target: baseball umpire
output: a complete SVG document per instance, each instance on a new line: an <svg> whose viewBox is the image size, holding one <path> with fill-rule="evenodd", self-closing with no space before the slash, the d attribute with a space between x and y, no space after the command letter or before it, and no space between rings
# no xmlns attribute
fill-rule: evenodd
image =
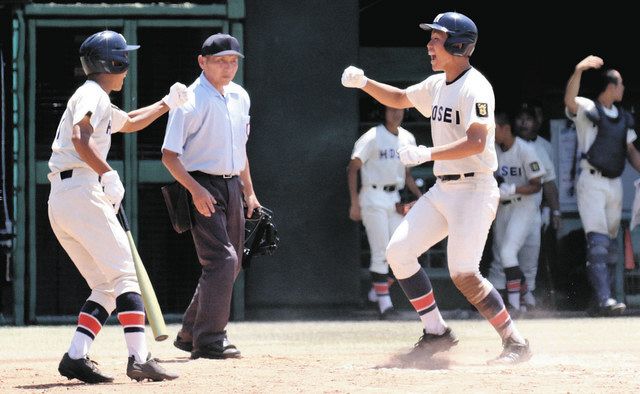
<svg viewBox="0 0 640 394"><path fill-rule="evenodd" d="M134 132L142 129L168 111L186 102L186 86L177 83L172 86L169 94L160 101L127 114L110 103L109 93L121 90L129 65L128 53L138 49L139 45L127 45L125 38L117 32L106 30L94 34L87 38L80 47L80 60L88 80L70 97L56 132L49 161L51 189L48 202L48 213L51 226L57 238L91 289L91 294L80 311L77 327L68 351L60 361L58 369L61 375L88 383L112 382L113 378L101 372L88 355L91 344L114 309L123 328L129 355L126 372L131 379L169 380L177 378L176 374L165 371L148 351L144 330L145 324L145 312L127 236L115 216L124 194L124 188L118 174L106 161L111 142L111 134L117 132Z"/></svg>

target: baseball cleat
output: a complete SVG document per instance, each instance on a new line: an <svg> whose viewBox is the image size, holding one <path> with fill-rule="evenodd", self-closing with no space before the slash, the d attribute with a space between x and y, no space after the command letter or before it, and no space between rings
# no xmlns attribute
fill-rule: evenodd
<svg viewBox="0 0 640 394"><path fill-rule="evenodd" d="M452 347L458 344L458 339L453 333L450 327L447 327L444 333L440 335L427 333L423 329L423 334L414 346L413 352L419 351L421 352L425 351L432 354L449 350Z"/></svg>
<svg viewBox="0 0 640 394"><path fill-rule="evenodd" d="M68 353L65 353L59 364L58 369L59 373L69 379L77 379L86 383L94 384L97 383L104 383L113 382L114 378L104 374L96 367L97 363L86 356L86 357L74 360L69 357Z"/></svg>
<svg viewBox="0 0 640 394"><path fill-rule="evenodd" d="M525 340L524 344L516 342L512 337L510 337L503 341L503 352L496 358L487 362L489 365L510 365L526 361L530 359L532 355L530 349L528 340Z"/></svg>
<svg viewBox="0 0 640 394"><path fill-rule="evenodd" d="M235 345L229 343L228 339L225 336L225 338L203 346L196 350L192 351L191 355L191 359L205 358L212 359L238 358L242 355Z"/></svg>
<svg viewBox="0 0 640 394"><path fill-rule="evenodd" d="M193 345L191 341L185 341L181 339L179 335L177 335L176 338L173 343L174 347L186 352L191 352L193 349Z"/></svg>
<svg viewBox="0 0 640 394"><path fill-rule="evenodd" d="M599 306L599 314L605 316L614 316L621 315L625 311L626 307L625 303L618 302L614 299L610 298L603 303Z"/></svg>
<svg viewBox="0 0 640 394"><path fill-rule="evenodd" d="M128 377L139 382L146 379L153 381L174 380L180 376L176 374L166 371L163 367L159 365L159 360L155 358L151 358L150 352L147 357L147 361L143 363L136 362L133 355L128 358L127 369L126 373Z"/></svg>
<svg viewBox="0 0 640 394"><path fill-rule="evenodd" d="M396 320L400 320L401 317L399 313L395 308L391 307L389 308L388 308L384 311L380 313L379 318L380 316L380 320L386 320L391 321Z"/></svg>

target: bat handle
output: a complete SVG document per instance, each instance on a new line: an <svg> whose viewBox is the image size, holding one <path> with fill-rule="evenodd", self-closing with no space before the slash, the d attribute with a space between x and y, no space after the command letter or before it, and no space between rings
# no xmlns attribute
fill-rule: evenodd
<svg viewBox="0 0 640 394"><path fill-rule="evenodd" d="M120 223L125 231L126 232L130 231L130 226L126 215L122 204L121 204L117 213L117 217Z"/></svg>

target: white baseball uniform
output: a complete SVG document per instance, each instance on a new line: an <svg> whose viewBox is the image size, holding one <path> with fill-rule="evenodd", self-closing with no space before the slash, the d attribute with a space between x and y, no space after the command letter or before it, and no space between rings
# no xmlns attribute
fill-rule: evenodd
<svg viewBox="0 0 640 394"><path fill-rule="evenodd" d="M395 204L400 202L399 190L405 187L406 167L402 164L397 153L398 148L408 145L416 145L415 136L404 128L398 127L398 135L391 133L383 124L372 128L362 135L355 143L351 159L358 159L363 163L360 169L361 187L359 194L359 200L363 224L365 228L370 248L371 258L370 271L381 274L388 274L389 268L385 255L385 250L392 234L402 220L402 216L396 211Z"/></svg>
<svg viewBox="0 0 640 394"><path fill-rule="evenodd" d="M93 291L89 299L100 304L110 313L115 307L115 298L122 293L131 292L140 293L127 236L117 219L112 205L108 200L99 181L98 174L83 161L75 149L71 138L73 126L90 113L90 123L94 130L91 139L100 156L106 160L111 142L111 133L119 131L129 118L126 113L112 105L106 92L95 82L88 80L76 90L69 100L65 111L60 121L52 147L52 154L49 161L51 189L48 204L48 212L51 225L57 238Z"/></svg>
<svg viewBox="0 0 640 394"><path fill-rule="evenodd" d="M590 165L585 158L579 161L581 171L577 183L577 194L578 208L585 233L596 233L608 235L612 238L616 238L620 224L622 210L623 188L621 178L608 178L603 176ZM591 100L583 97L575 97L578 108L577 114L573 115L565 108L566 116L575 123L578 143L578 152L584 153L588 152L596 137L599 128L592 121L588 119L586 113L594 109L596 104ZM608 116L614 118L618 116L618 109L614 104L611 109L603 108L604 113ZM627 129L626 144L632 143L637 137L635 130Z"/></svg>
<svg viewBox="0 0 640 394"><path fill-rule="evenodd" d="M543 221L539 213L534 217L531 225L532 229L525 238L524 243L519 249L517 258L521 269L526 279L527 287L529 291L535 290L541 242L541 236L540 231L534 231L534 228L540 229ZM540 165L544 170L541 181L543 183L556 180L555 170L549 153L552 148L551 144L543 138L539 136L533 141L529 141L521 140L533 147L537 156L540 161ZM494 248L493 252L494 258L489 273L489 279L496 288L501 290L505 288L506 279L499 255ZM543 194L542 190L534 194L537 207L541 205ZM498 157L500 163L500 154Z"/></svg>
<svg viewBox="0 0 640 394"><path fill-rule="evenodd" d="M535 271L537 271L540 240L540 231L541 221L539 208L541 191L533 194L525 195L517 194L501 199L494 226L492 251L494 259L491 265L488 278L497 289L505 289L504 268L519 266L529 285L529 280L535 281ZM544 177L547 171L542 165L533 144L517 137L508 151L502 151L499 146L496 148L498 160L498 170L495 174L504 178L504 182L518 186L527 185L531 179ZM538 245L538 251L522 249L527 242ZM535 260L531 257L535 254Z"/></svg>
<svg viewBox="0 0 640 394"><path fill-rule="evenodd" d="M495 148L495 128L494 113L495 101L492 86L480 72L471 67L451 83L446 82L444 73L434 74L422 82L407 88L407 95L412 104L425 116L431 118L431 132L434 146L444 145L464 138L471 124L478 123L486 125L488 129L485 148L481 153L457 160L435 161L434 174L439 177L435 185L417 201L393 234L387 253L393 251L394 261L389 261L397 279L403 279L414 275L420 268L417 257L448 235L447 255L450 274L479 273L479 264L491 224L495 217L499 196L499 192L493 173L497 167Z"/></svg>

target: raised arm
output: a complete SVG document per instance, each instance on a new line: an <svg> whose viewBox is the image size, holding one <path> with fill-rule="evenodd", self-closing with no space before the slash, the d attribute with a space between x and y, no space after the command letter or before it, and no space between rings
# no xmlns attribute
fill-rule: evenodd
<svg viewBox="0 0 640 394"><path fill-rule="evenodd" d="M384 105L394 108L409 108L413 107L404 90L367 78L362 70L353 66L349 66L344 71L341 79L343 86L351 88L359 88Z"/></svg>
<svg viewBox="0 0 640 394"><path fill-rule="evenodd" d="M598 69L604 64L603 59L597 56L591 55L585 58L576 65L574 72L571 76L567 84L564 99L564 103L571 114L577 114L578 106L575 99L578 95L580 86L582 72L591 68Z"/></svg>

